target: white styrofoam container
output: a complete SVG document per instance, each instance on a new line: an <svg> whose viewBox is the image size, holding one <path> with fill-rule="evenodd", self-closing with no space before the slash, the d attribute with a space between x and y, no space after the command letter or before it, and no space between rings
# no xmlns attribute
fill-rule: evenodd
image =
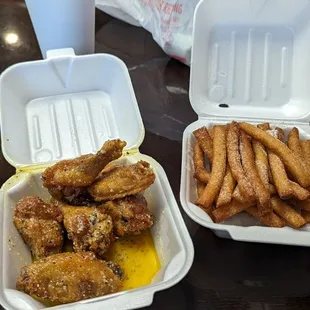
<svg viewBox="0 0 310 310"><path fill-rule="evenodd" d="M306 0L236 0L232 1L222 0L201 0L196 9L194 19L193 44L190 83L190 103L198 115L198 120L187 127L183 135L182 167L180 197L183 208L194 221L213 230L217 236L243 241L310 246L310 224L297 231L289 227L281 228L272 228L261 226L257 221L246 214L239 214L220 224L214 223L208 215L194 204L197 198L195 181L193 177L194 168L192 158L195 139L191 132L202 126L211 127L216 124L226 124L233 120L250 122L256 124L267 121L272 125L284 127L286 132L295 125L299 129L302 138L310 139L310 89L308 81L310 77L310 2Z"/></svg>
<svg viewBox="0 0 310 310"><path fill-rule="evenodd" d="M128 155L119 160L125 163L134 163L140 160L148 161L156 174L156 182L144 193L156 220L151 231L162 267L150 285L128 291L66 305L54 307L56 309L131 309L151 305L155 292L166 289L177 283L185 276L192 264L194 252L193 245L179 210L164 170L154 159L140 153L138 149L144 138L144 128L127 68L121 60L111 55L99 54L84 56L75 56L72 48L47 52L49 59L17 64L8 69L0 76L0 93L2 150L6 160L17 168L17 173L2 186L1 193L0 225L1 229L0 252L1 279L0 284L0 303L7 309L31 310L45 308L42 304L25 294L15 289L16 281L22 267L31 263L31 254L12 222L15 205L20 198L26 195L35 195L48 199L48 192L42 186L40 177L43 170L56 161L97 151L107 139L119 138L127 142Z"/></svg>

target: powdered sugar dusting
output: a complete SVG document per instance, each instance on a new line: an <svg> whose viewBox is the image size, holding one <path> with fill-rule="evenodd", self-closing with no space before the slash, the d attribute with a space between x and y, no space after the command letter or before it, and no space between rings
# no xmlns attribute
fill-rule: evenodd
<svg viewBox="0 0 310 310"><path fill-rule="evenodd" d="M267 130L266 132L275 138L278 138L279 132L277 129L273 129L271 130Z"/></svg>

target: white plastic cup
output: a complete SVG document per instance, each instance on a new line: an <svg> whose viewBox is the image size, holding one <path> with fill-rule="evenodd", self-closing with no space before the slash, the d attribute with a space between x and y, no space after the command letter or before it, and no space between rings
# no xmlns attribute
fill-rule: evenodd
<svg viewBox="0 0 310 310"><path fill-rule="evenodd" d="M51 49L68 48L73 48L77 55L84 54L90 54L94 53L95 41L95 0L26 0L26 3L39 44L43 58L46 58L46 52Z"/></svg>

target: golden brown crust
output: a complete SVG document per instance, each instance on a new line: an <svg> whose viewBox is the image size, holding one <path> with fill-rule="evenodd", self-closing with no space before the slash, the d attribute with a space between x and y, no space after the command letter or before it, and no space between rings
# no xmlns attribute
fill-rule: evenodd
<svg viewBox="0 0 310 310"><path fill-rule="evenodd" d="M214 129L213 152L213 156L214 160L213 162L211 176L209 181L201 196L200 196L196 202L196 204L202 208L208 213L212 212L211 211L213 202L218 194L221 188L222 183L225 175L226 169L226 126L215 126Z"/></svg>
<svg viewBox="0 0 310 310"><path fill-rule="evenodd" d="M195 171L194 175L195 179L205 184L207 184L209 182L211 174L205 169L197 169L199 170Z"/></svg>
<svg viewBox="0 0 310 310"><path fill-rule="evenodd" d="M125 196L134 195L142 192L150 186L155 180L155 175L153 171L150 167L149 163L142 161L138 161L140 162L130 165L124 166L119 166L112 169L107 172L103 173L88 189L88 191L94 199L96 201L105 201L117 199L125 197Z"/></svg>
<svg viewBox="0 0 310 310"><path fill-rule="evenodd" d="M74 194L74 189L81 187L86 187L92 184L103 168L110 162L122 156L122 151L126 144L126 142L117 139L105 142L100 151L95 154L84 155L71 160L63 160L46 169L42 175L43 182L43 186L50 190L51 195L58 199L64 194L68 196L73 192ZM66 188L69 193L63 193Z"/></svg>
<svg viewBox="0 0 310 310"><path fill-rule="evenodd" d="M260 123L262 124L258 124L257 127L262 130L266 131L271 129L270 124L271 123Z"/></svg>
<svg viewBox="0 0 310 310"><path fill-rule="evenodd" d="M301 145L303 156L305 160L305 164L307 171L310 171L310 140L303 140L302 142L301 140Z"/></svg>
<svg viewBox="0 0 310 310"><path fill-rule="evenodd" d="M246 212L257 219L259 221L265 225L269 227L279 227L277 228L285 227L286 225L284 220L283 220L273 212L267 213L269 214L262 215L259 213L257 208L253 206L246 209Z"/></svg>
<svg viewBox="0 0 310 310"><path fill-rule="evenodd" d="M113 230L113 225L111 217L105 213L105 209L102 207L80 207L65 205L61 207L64 217L64 223L69 239L73 241L73 247L76 252L85 251L89 251L93 252L99 256L102 256L109 248L114 239Z"/></svg>
<svg viewBox="0 0 310 310"><path fill-rule="evenodd" d="M200 198L206 186L206 184L198 180L196 181L197 193L197 199Z"/></svg>
<svg viewBox="0 0 310 310"><path fill-rule="evenodd" d="M268 213L272 211L270 203L270 195L269 190L265 187L258 174L256 168L255 164L254 153L252 147L250 138L241 130L240 151L241 157L244 170L247 176L253 187L258 203L257 207L260 214L263 215Z"/></svg>
<svg viewBox="0 0 310 310"><path fill-rule="evenodd" d="M80 253L64 253L58 254L39 260L28 266L22 268L21 273L18 279L16 287L17 289L35 297L58 304L64 304L101 296L117 292L121 286L121 280L113 271L109 266L109 264L96 258L94 254L90 252L82 252Z"/></svg>
<svg viewBox="0 0 310 310"><path fill-rule="evenodd" d="M278 156L280 157L284 164L288 169L288 170L301 186L306 187L310 185L310 174L304 169L297 156L282 142L271 135L260 129L248 123L244 122L240 124L241 129L245 131L249 135L256 140L260 142L268 148Z"/></svg>
<svg viewBox="0 0 310 310"><path fill-rule="evenodd" d="M277 193L276 187L272 184L269 184L269 189L270 195L276 195Z"/></svg>
<svg viewBox="0 0 310 310"><path fill-rule="evenodd" d="M46 203L38 197L32 196L28 196L18 200L14 213L13 222L25 242L30 248L33 255L36 259L48 256L60 252L63 245L63 229L61 224L63 217L60 209L55 205Z"/></svg>
<svg viewBox="0 0 310 310"><path fill-rule="evenodd" d="M304 218L292 208L283 201L278 197L274 195L271 199L271 204L274 211L277 214L287 222L292 227L297 229L301 227L306 224L306 222Z"/></svg>
<svg viewBox="0 0 310 310"><path fill-rule="evenodd" d="M273 177L273 181L276 187L278 193L281 199L287 199L293 196L293 191L292 184L288 178L284 165L281 159L275 154L270 150L268 148L267 153L268 151L268 156L271 172ZM279 130L275 130L268 133L273 135L275 139L279 139L280 142L283 138L283 133Z"/></svg>
<svg viewBox="0 0 310 310"><path fill-rule="evenodd" d="M307 200L300 201L296 199L291 199L290 198L289 203L303 210L308 211L310 212L310 199L305 199Z"/></svg>
<svg viewBox="0 0 310 310"><path fill-rule="evenodd" d="M127 235L135 235L139 234L143 231L153 226L154 221L153 216L149 209L148 210L147 202L143 195L137 195L133 196L128 196L122 199L110 201L104 204L105 212L110 215L113 221L115 235L121 237Z"/></svg>
<svg viewBox="0 0 310 310"><path fill-rule="evenodd" d="M238 214L245 210L253 204L247 203L241 203L235 200L232 200L230 204L218 208L212 212L212 216L213 216L215 222L218 223L222 222L231 217L234 215Z"/></svg>
<svg viewBox="0 0 310 310"><path fill-rule="evenodd" d="M193 156L194 168L196 172L199 169L204 169L205 167L204 153L203 152L198 142L196 142L194 146L193 152Z"/></svg>
<svg viewBox="0 0 310 310"><path fill-rule="evenodd" d="M304 163L304 156L301 145L299 137L299 131L295 126L290 132L288 135L287 145L289 147L302 163Z"/></svg>
<svg viewBox="0 0 310 310"><path fill-rule="evenodd" d="M293 197L294 197L299 200L305 200L309 198L310 198L310 192L306 189L305 189L298 184L294 182L290 181L290 184L292 188L293 193Z"/></svg>
<svg viewBox="0 0 310 310"><path fill-rule="evenodd" d="M198 180L204 183L208 183L208 182L210 178L210 173L206 170L205 165L204 154L198 142L196 142L194 146L193 155L194 168L195 172L194 173L194 177Z"/></svg>
<svg viewBox="0 0 310 310"><path fill-rule="evenodd" d="M232 196L233 199L241 203L252 203L256 202L256 198L254 197L250 200L249 201L248 197L242 195L242 194L238 185L238 183L234 190Z"/></svg>
<svg viewBox="0 0 310 310"><path fill-rule="evenodd" d="M206 127L201 127L193 132L193 133L197 140L201 148L206 155L210 163L210 167L212 167L213 157L213 142L211 137Z"/></svg>
<svg viewBox="0 0 310 310"><path fill-rule="evenodd" d="M232 122L229 126L227 140L227 152L229 165L231 169L232 174L235 180L237 181L238 185L237 185L241 193L246 199L247 201L251 201L255 200L255 194L253 188L246 175L241 163L241 159L239 151L239 139L240 131L238 123Z"/></svg>
<svg viewBox="0 0 310 310"><path fill-rule="evenodd" d="M307 223L310 223L310 212L305 210L301 210L301 214L304 219L305 219Z"/></svg>
<svg viewBox="0 0 310 310"><path fill-rule="evenodd" d="M268 189L269 185L269 167L268 156L265 148L260 142L253 140L252 143L253 149L255 156L255 163L258 174L266 189Z"/></svg>
<svg viewBox="0 0 310 310"><path fill-rule="evenodd" d="M231 202L232 198L232 196L236 183L235 179L234 179L229 166L228 165L226 172L223 182L217 201L216 206L217 208L221 206L225 205Z"/></svg>

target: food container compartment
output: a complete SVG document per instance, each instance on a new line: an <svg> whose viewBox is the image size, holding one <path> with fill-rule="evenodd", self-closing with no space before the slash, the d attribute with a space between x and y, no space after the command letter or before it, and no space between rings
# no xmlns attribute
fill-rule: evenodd
<svg viewBox="0 0 310 310"><path fill-rule="evenodd" d="M217 124L225 124L234 121L245 121L254 124L265 122L284 128L286 133L293 127L298 127L302 139L310 139L310 112L309 105L310 95L307 83L309 76L308 65L310 61L310 45L309 2L304 0L283 0L255 1L239 0L228 2L224 0L201 0L195 10L190 85L190 103L198 115L198 120L187 127L183 135L182 166L180 195L181 203L186 213L199 224L213 230L217 236L242 241L258 242L310 246L310 224L299 230L295 230L289 227L281 228L272 228L261 226L257 221L246 214L239 214L220 224L214 223L206 213L194 204L197 198L195 181L193 177L194 170L192 157L195 138L191 133L202 126L211 127Z"/></svg>
<svg viewBox="0 0 310 310"><path fill-rule="evenodd" d="M2 235L0 247L1 282L0 287L0 302L7 309L41 309L46 307L27 295L14 289L21 267L31 263L30 249L24 244L12 221L16 201L26 195L36 195L44 199L50 198L47 190L43 188L40 177L42 172L55 161L78 156L82 154L94 152L108 139L119 138L127 142L125 154L119 161L128 164L143 160L149 162L156 175L156 181L144 194L155 217L155 222L151 232L162 267L155 276L151 284L135 289L75 303L53 307L53 309L127 309L140 308L151 304L155 292L166 289L177 283L185 276L192 264L194 252L192 243L174 197L164 170L154 159L140 153L138 149L144 138L144 128L127 69L124 63L114 56L102 54L83 56L75 56L72 49L49 51L47 60L23 63L12 66L3 73L0 79L0 88L2 151L7 161L17 168L17 173L8 180L1 188L1 205L0 220Z"/></svg>

